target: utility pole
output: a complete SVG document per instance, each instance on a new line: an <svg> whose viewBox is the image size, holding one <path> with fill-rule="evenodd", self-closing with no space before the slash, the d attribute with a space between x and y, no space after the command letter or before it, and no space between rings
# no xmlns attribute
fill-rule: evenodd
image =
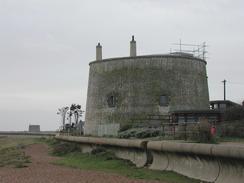
<svg viewBox="0 0 244 183"><path fill-rule="evenodd" d="M182 48L181 39L180 40L180 45L179 43L180 48L180 52L182 52Z"/></svg>
<svg viewBox="0 0 244 183"><path fill-rule="evenodd" d="M224 79L222 82L224 83L224 100L226 100L226 82L228 82Z"/></svg>

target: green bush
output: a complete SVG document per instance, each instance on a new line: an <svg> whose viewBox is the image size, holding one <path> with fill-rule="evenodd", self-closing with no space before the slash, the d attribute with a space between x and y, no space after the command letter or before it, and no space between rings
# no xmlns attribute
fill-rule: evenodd
<svg viewBox="0 0 244 183"><path fill-rule="evenodd" d="M65 142L57 141L53 143L52 146L52 154L62 156L60 155L64 155L72 152L78 152L80 151L80 147L79 144L69 142Z"/></svg>
<svg viewBox="0 0 244 183"><path fill-rule="evenodd" d="M120 131L118 136L121 138L141 138L156 137L160 135L161 131L160 129L152 128L133 128L126 130L121 132Z"/></svg>
<svg viewBox="0 0 244 183"><path fill-rule="evenodd" d="M202 120L198 125L199 134L198 137L199 135L198 141L201 142L212 142L213 138L212 140L212 136L210 130L211 126L209 122L206 120Z"/></svg>
<svg viewBox="0 0 244 183"><path fill-rule="evenodd" d="M218 127L218 132L219 136L224 137L238 137L243 138L244 136L244 120L240 120L238 121L234 121L220 124Z"/></svg>
<svg viewBox="0 0 244 183"><path fill-rule="evenodd" d="M128 130L132 128L132 124L126 124L122 125L119 131L120 132L122 132Z"/></svg>
<svg viewBox="0 0 244 183"><path fill-rule="evenodd" d="M226 110L224 113L224 121L231 121L244 119L244 107L240 106L234 106L236 107L232 107L227 109Z"/></svg>
<svg viewBox="0 0 244 183"><path fill-rule="evenodd" d="M6 148L0 149L0 167L8 166L12 166L18 168L26 167L28 162L29 164L30 162L30 157L25 155L25 153L18 147L10 147Z"/></svg>
<svg viewBox="0 0 244 183"><path fill-rule="evenodd" d="M223 113L224 123L221 123L218 127L218 134L222 137L239 137L243 138L244 136L244 107L240 106L237 106L229 108Z"/></svg>
<svg viewBox="0 0 244 183"><path fill-rule="evenodd" d="M104 147L98 147L93 149L92 148L91 154L96 155L97 154L101 154L107 151L106 150Z"/></svg>
<svg viewBox="0 0 244 183"><path fill-rule="evenodd" d="M201 143L216 143L216 141L215 137L211 135L211 130L210 132L211 126L207 119L203 118L201 118L199 123L193 126L192 125L190 129L188 129L190 132L189 139Z"/></svg>

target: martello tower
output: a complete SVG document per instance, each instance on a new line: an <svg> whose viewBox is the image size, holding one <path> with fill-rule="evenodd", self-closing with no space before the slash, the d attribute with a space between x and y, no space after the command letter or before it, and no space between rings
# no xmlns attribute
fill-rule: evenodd
<svg viewBox="0 0 244 183"><path fill-rule="evenodd" d="M133 122L133 119L146 119L151 115L161 115L168 114L175 111L182 110L207 110L209 107L209 98L206 68L206 61L202 59L195 57L191 54L177 53L154 55L149 55L137 56L136 43L134 36L130 42L130 56L116 58L102 59L102 47L99 42L96 48L96 60L90 63L89 79L87 97L85 127L85 134L97 136L110 135L116 135L119 130L122 126Z"/></svg>

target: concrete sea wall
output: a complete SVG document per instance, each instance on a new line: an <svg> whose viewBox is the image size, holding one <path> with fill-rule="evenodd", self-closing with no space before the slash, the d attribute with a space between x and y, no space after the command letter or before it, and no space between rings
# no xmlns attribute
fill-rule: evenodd
<svg viewBox="0 0 244 183"><path fill-rule="evenodd" d="M244 145L223 145L209 144L187 143L183 143L164 141L131 140L126 139L106 138L85 137L63 136L58 135L55 139L78 143L81 145L81 149L83 153L88 153L101 146L114 152L116 156L122 159L130 160L133 163L138 167L149 166L150 169L159 170L173 171L186 176L208 182L223 183L244 183Z"/></svg>
<svg viewBox="0 0 244 183"><path fill-rule="evenodd" d="M84 153L90 153L92 150L102 146L109 150L113 151L116 156L122 159L130 160L133 163L138 167L142 167L146 165L148 160L147 155L146 149L146 145L147 141L141 140L132 140L124 139L106 138L86 137L65 136L56 136L56 139L61 140L72 142L76 142L81 144L81 151Z"/></svg>
<svg viewBox="0 0 244 183"><path fill-rule="evenodd" d="M198 143L176 143L161 141L150 141L147 145L147 149L151 151L153 157L153 161L149 168L159 170L170 170L192 178L198 179L209 182L224 183L230 182L233 183L238 183L243 182L244 174L244 146L228 145L196 144Z"/></svg>
<svg viewBox="0 0 244 183"><path fill-rule="evenodd" d="M56 134L56 132L32 132L18 131L12 132L14 131L0 131L0 136L16 136L14 135L19 136L55 136Z"/></svg>

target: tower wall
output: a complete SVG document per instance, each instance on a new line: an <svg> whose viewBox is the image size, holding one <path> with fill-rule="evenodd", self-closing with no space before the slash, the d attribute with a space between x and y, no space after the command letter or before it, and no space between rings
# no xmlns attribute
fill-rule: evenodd
<svg viewBox="0 0 244 183"><path fill-rule="evenodd" d="M209 108L209 96L205 61L197 58L172 55L151 55L147 56L127 57L120 58L106 59L90 63L89 81L87 97L86 112L85 134L98 136L107 135L116 135L120 127L126 124L133 123L133 119L144 119L151 115L161 115L166 114L171 111L180 110L204 110ZM160 106L160 96L166 96L168 99L168 105Z"/></svg>

